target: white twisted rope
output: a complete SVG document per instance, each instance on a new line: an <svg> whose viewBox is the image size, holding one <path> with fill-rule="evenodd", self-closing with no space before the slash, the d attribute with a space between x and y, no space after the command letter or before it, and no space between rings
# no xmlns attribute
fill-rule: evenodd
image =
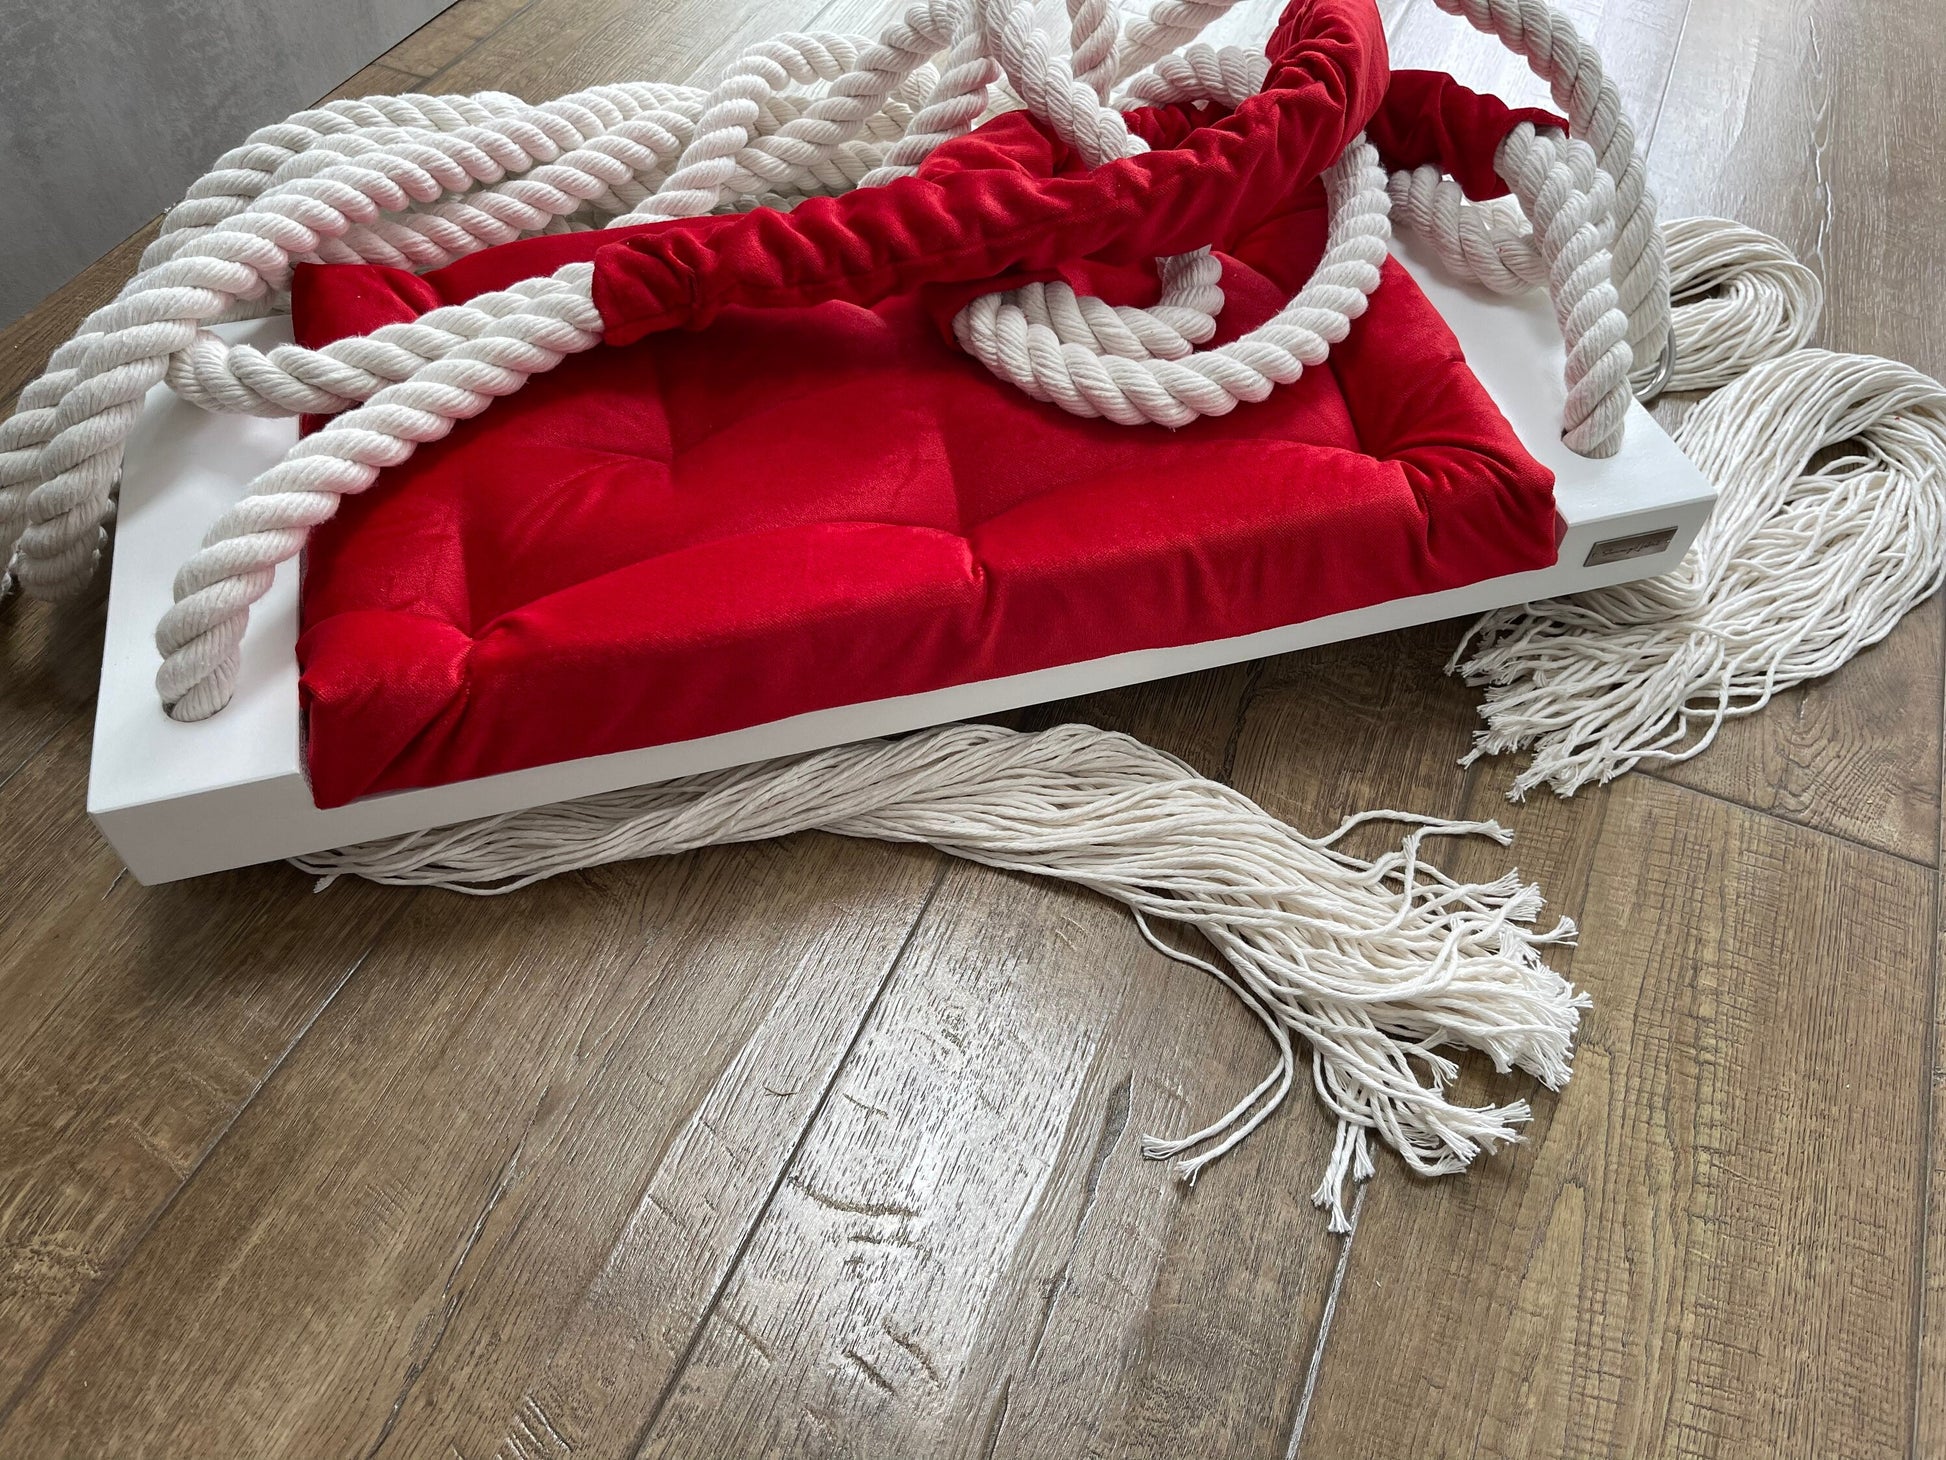
<svg viewBox="0 0 1946 1460"><path fill-rule="evenodd" d="M1316 1089L1341 1128L1315 1201L1345 1230L1344 1181L1370 1177L1372 1136L1393 1147L1413 1170L1429 1177L1463 1170L1479 1152L1519 1138L1528 1105L1456 1105L1446 1093L1458 1067L1441 1048L1481 1050L1502 1073L1518 1068L1557 1090L1569 1079L1572 1039L1586 998L1542 961L1545 948L1573 940L1571 922L1539 931L1540 893L1513 874L1485 884L1459 884L1421 859L1425 838L1476 835L1508 842L1497 823L1445 822L1392 812L1364 813L1324 838L1304 837L1228 786L1201 777L1181 761L1123 735L1074 724L1028 735L990 726L954 726L550 806L299 859L327 882L340 875L479 894L507 893L562 871L817 828L841 835L931 844L956 857L1071 882L1126 904L1159 951L1208 972L1236 994L1262 1023L1278 1049L1277 1066L1227 1114L1193 1135L1143 1142L1144 1155L1173 1159L1187 1180L1243 1140L1279 1106L1295 1081L1299 1043L1308 1048ZM1401 848L1368 863L1336 848L1345 833L1370 820L1411 825ZM1220 965L1174 950L1153 935L1150 919L1193 926L1223 955Z"/></svg>
<svg viewBox="0 0 1946 1460"><path fill-rule="evenodd" d="M504 93L484 92L476 94L379 96L330 102L253 132L242 144L224 153L165 216L157 238L146 248L139 265L146 269L173 257L185 244L245 209L271 186L291 175L289 168L294 159L326 146L350 155L362 140L421 131L457 132L529 110L527 103Z"/></svg>
<svg viewBox="0 0 1946 1460"><path fill-rule="evenodd" d="M1073 414L1129 424L1152 423L1177 428L1199 417L1224 414L1243 401L1259 401L1325 360L1332 345L1344 339L1378 284L1391 233L1384 175L1374 148L1359 138L1325 174L1332 209L1326 249L1312 277L1277 315L1227 346L1159 359L1129 330L1129 353L1105 353L1063 337L1053 307L1036 319L1029 311L1032 302L991 295L970 304L955 320L955 336L968 353L1036 399L1052 401ZM1165 286L1172 266L1186 275L1212 261L1205 255L1166 261ZM1072 331L1093 343L1109 332L1080 317Z"/></svg>
<svg viewBox="0 0 1946 1460"><path fill-rule="evenodd" d="M1189 43L1234 6L1237 0L1157 0L1146 13L1131 17L1123 33L1114 73L1118 80L1133 77L1155 64L1168 54Z"/></svg>
<svg viewBox="0 0 1946 1460"><path fill-rule="evenodd" d="M54 597L85 579L97 550L123 436L158 372L200 405L257 412L346 412L299 446L218 523L177 581L178 601L158 626L159 690L174 716L199 719L227 703L248 608L342 494L366 488L377 472L600 337L584 264L317 351L230 349L201 326L274 297L297 259L350 255L427 266L530 231L679 217L897 177L979 118L996 70L1083 155L1104 161L1141 147L1102 96L1134 55L1227 7L1170 0L1120 33L1111 5L1073 0L1071 53L1054 55L1025 0L980 0L968 24L958 0L921 0L876 43L835 36L782 36L742 57L711 92L646 85L600 88L533 109L495 97L467 105L422 97L361 112L321 111L225 156L219 181L195 191L155 249L158 260L54 359L0 433L0 532L25 517L14 565L23 587ZM1328 179L1334 212L1326 258L1305 290L1260 330L1215 352L1193 350L1213 333L1222 295L1207 250L1161 262L1162 300L1147 310L1109 307L1057 285L976 300L955 323L961 343L1004 379L1078 414L1175 425L1255 399L1321 361L1365 306L1385 253L1387 200L1364 147L1350 149ZM1536 140L1530 132L1510 138L1501 162L1536 224L1537 250L1570 343L1568 442L1589 454L1612 450L1619 435L1627 361L1602 232L1613 190L1585 147ZM1125 100L1211 94L1234 104L1263 82L1263 58L1197 45L1132 82ZM1601 96L1578 58L1574 94ZM785 94L792 82L828 87L812 100Z"/></svg>
<svg viewBox="0 0 1946 1460"><path fill-rule="evenodd" d="M1618 93L1567 18L1536 0L1442 1L1442 6L1525 56L1570 114L1574 142L1524 126L1505 139L1495 163L1530 221L1525 230L1512 225L1505 211L1467 205L1456 184L1429 166L1391 179L1392 201L1456 271L1505 292L1548 286L1569 350L1564 440L1582 456L1610 456L1620 449L1638 347L1656 349L1643 380L1657 377L1668 332L1669 294L1652 194ZM1222 299L1215 266L1170 260L1159 305L1149 312L1113 310L1058 283L1038 284L978 301L958 324L961 344L1003 377L1078 414L1173 425L1233 407L1235 401L1214 391L1193 400L1172 399L1162 417L1109 393L1114 412L1097 402L1104 376L1146 381L1118 360L1179 359L1213 334ZM1267 63L1262 55L1197 43L1159 60L1126 91L1124 106L1210 97L1233 106L1262 87ZM1077 366L1097 390L1084 392L1070 377ZM1212 7L1188 7L1206 23ZM1615 258L1616 239L1633 253Z"/></svg>
<svg viewBox="0 0 1946 1460"><path fill-rule="evenodd" d="M1390 204L1400 220L1427 238L1449 269L1508 294L1548 287L1570 352L1563 436L1570 448L1586 456L1610 456L1620 449L1630 387L1631 353L1624 344L1630 325L1621 312L1608 242L1613 233L1614 187L1589 145L1524 125L1504 139L1495 164L1530 221L1523 229L1508 210L1467 204L1457 184L1430 165L1394 174L1389 181ZM1130 86L1124 104L1156 104L1211 95L1232 105L1261 88L1268 63L1263 56L1199 43L1164 59ZM1071 289L1049 283L1039 314L1073 308ZM1096 353L1130 353L1098 335ZM1034 317L1033 303L1023 297L1020 312ZM1204 334L1213 333L1219 293Z"/></svg>
<svg viewBox="0 0 1946 1460"><path fill-rule="evenodd" d="M590 205L633 222L694 215L800 178L822 188L849 186L879 164L881 153L847 154L849 144L887 105L913 119L891 96L931 55L947 46L963 20L958 0L921 0L875 44L838 37L779 37L752 50L688 116L658 107L676 88L608 88L509 114L482 103L483 121L453 107L454 131L407 130L404 141L382 146L385 128L336 134L296 128L282 161L261 154L176 223L147 267L56 356L0 431L0 546L14 550L13 574L30 593L55 598L77 591L91 573L124 441L146 391L180 358L176 377L200 403L277 410L336 409L417 369L414 346L451 349L494 322L495 300L472 316L446 315L429 332L350 347L320 362L305 354L239 354L233 367L201 328L282 290L296 260L346 258L427 266L530 232L544 231ZM826 93L807 102L779 98L791 81L828 81ZM625 212L625 187L639 189L643 205Z"/></svg>
<svg viewBox="0 0 1946 1460"><path fill-rule="evenodd" d="M575 210L593 208L610 224L648 219L641 207L665 181L667 164L689 146L712 96L696 88L632 88L674 94L664 109L640 112L589 147L522 175L514 184L439 205L443 212L407 216L400 224L422 239L432 220L455 224L438 263L523 234L579 224ZM442 356L485 325L476 303L311 350L292 345L265 352L227 344L207 331L171 361L168 381L179 393L204 408L270 415L338 412ZM753 137L738 153L721 196L733 204L758 196L798 198L822 190L844 190L883 171L884 148L852 141L848 130L861 107L857 96L809 102L774 91L760 101ZM944 92L908 121L929 148L967 128L984 105L984 64L920 78ZM846 37L789 36L767 43L758 59L783 67L790 79L842 79L849 73L832 67L866 60L858 43ZM503 203L520 200L532 212L509 219ZM889 116L882 108L862 118L868 130ZM901 131L894 155L913 138Z"/></svg>
<svg viewBox="0 0 1946 1460"><path fill-rule="evenodd" d="M1569 119L1570 134L1592 148L1598 164L1613 182L1612 280L1619 306L1629 322L1626 338L1643 389L1660 378L1670 329L1669 274L1655 203L1633 129L1613 80L1607 76L1595 47L1582 40L1569 17L1546 0L1434 0L1439 9L1461 18L1524 57Z"/></svg>
<svg viewBox="0 0 1946 1460"><path fill-rule="evenodd" d="M1435 0L1436 4L1524 57L1568 116L1570 141L1525 125L1507 136L1495 160L1497 173L1511 186L1530 226L1522 228L1505 209L1466 203L1457 184L1429 166L1394 176L1391 196L1402 222L1428 239L1448 269L1498 292L1515 293L1545 283L1569 346L1569 400L1563 438L1582 456L1610 456L1619 450L1629 397L1656 394L1669 386L1674 339L1665 243L1632 126L1594 48L1581 39L1569 18L1545 0Z"/></svg>
<svg viewBox="0 0 1946 1460"><path fill-rule="evenodd" d="M1262 51L1236 46L1215 47L1199 41L1161 57L1129 82L1118 103L1123 109L1211 99L1233 107L1262 89L1268 73L1268 58Z"/></svg>
<svg viewBox="0 0 1946 1460"><path fill-rule="evenodd" d="M1204 96L1233 101L1262 84L1263 60L1199 45L1163 58L1228 0L1168 0L1121 30L1107 0L1070 0L1071 55L1056 59L1002 0L985 0L974 28L941 0L917 6L880 42L796 35L752 52L714 90L616 86L531 109L508 98L403 98L323 108L252 136L175 210L128 291L58 352L0 433L0 543L26 509L22 581L49 590L91 561L122 432L155 378L219 409L346 411L258 481L185 568L157 638L166 656L157 684L180 718L201 718L228 699L249 606L344 494L601 336L585 263L326 351L216 352L203 325L272 304L299 258L440 262L513 235L791 200L902 176L980 117L999 72L1085 156L1122 156L1135 145L1102 99L1134 70L1122 103ZM1504 833L1498 826L1369 813L1324 839L1299 836L1238 794L1129 739L1075 726L1026 737L987 727L951 727L320 855L306 862L321 873L498 893L569 868L818 826L842 834L929 842L963 858L1070 880L1127 903L1156 947L1209 972L1243 998L1277 1043L1280 1065L1224 1118L1184 1139L1143 1144L1191 1177L1265 1120L1291 1087L1299 1039L1340 1131L1318 1200L1344 1228L1343 1181L1370 1175L1374 1132L1422 1174L1442 1174L1516 1134L1527 1107L1456 1107L1445 1046L1471 1046L1558 1087L1583 999L1540 958L1573 930L1531 931L1540 897L1513 877L1461 885L1420 860L1424 837ZM1548 779L1561 789L1702 749L1720 723L1874 642L1946 572L1946 389L1891 363L1804 351L1758 370L1695 413L1680 439L1725 485L1725 507L1675 579L1489 616L1465 672L1490 686L1480 753L1538 741L1542 751L1516 791ZM1595 452L1619 424L1630 366L1660 329L1682 337L1677 386L1706 388L1807 337L1820 303L1816 279L1770 239L1711 219L1669 226L1666 258L1626 122L1586 48L1536 0L1438 0L1527 53L1573 118L1574 139L1519 129L1495 160L1532 224L1529 232L1424 173L1391 179L1391 199L1458 269L1496 288L1549 286L1569 344L1569 440ZM1127 312L1049 286L977 302L956 322L963 341L1006 378L1080 413L1173 423L1225 410L1316 362L1363 308L1383 256L1387 187L1361 141L1326 176L1333 213L1324 261L1306 290L1247 343L1200 354L1222 300L1207 254L1162 261L1163 304ZM1415 824L1400 851L1365 863L1336 850L1342 833L1371 818ZM1167 949L1148 928L1151 917L1196 925L1229 967Z"/></svg>
<svg viewBox="0 0 1946 1460"><path fill-rule="evenodd" d="M954 323L958 342L991 370L1044 400L1056 400L1072 412L1131 424L1155 419L1139 410L1109 415L1074 385L1076 367L1099 389L1107 358L1180 360L1214 335L1224 300L1220 265L1206 248L1157 262L1161 288L1157 303L1144 309L1108 305L1057 281L1033 283L976 299ZM1191 100L1211 100L1233 107L1262 89L1269 65L1264 54L1194 43L1182 53L1165 56L1135 79L1118 104L1123 108ZM1126 156L1141 147L1123 128L1120 138ZM1060 359L1070 347L1102 362ZM1098 75L1088 82L1102 96L1107 82ZM1173 410L1165 424L1182 424L1187 418Z"/></svg>
<svg viewBox="0 0 1946 1460"><path fill-rule="evenodd" d="M1589 146L1573 139L1556 146L1542 141L1531 123L1523 123L1510 134L1497 153L1497 162L1525 213L1533 221L1535 243L1559 326L1568 346L1563 437L1571 450L1588 457L1609 457L1619 452L1632 395L1629 378L1633 357L1626 339L1630 323L1619 302L1609 241L1614 189Z"/></svg>
<svg viewBox="0 0 1946 1460"><path fill-rule="evenodd" d="M589 298L590 265L581 265L380 332L318 365L308 386L366 384L324 371L340 366L411 368L301 443L210 529L205 545L177 576L177 600L158 625L158 690L173 717L203 719L229 701L250 606L267 591L277 565L298 553L309 530L332 515L341 495L366 489L381 471L567 356L597 343L601 324ZM1376 287L1387 235L1383 181L1368 150L1352 152L1333 174L1339 209L1327 262L1310 289L1253 337L1190 359L1099 357L1065 344L994 355L1026 389L1093 414L1177 423L1254 398L1322 360ZM733 186L766 89L781 84L757 62L738 63L696 123L694 138L653 197L629 221L700 214L718 205ZM1057 130L1092 157L1132 145L1125 124L1029 29L1026 6L985 0L976 17L982 47L996 51L1024 94L1046 106ZM907 23L915 39L876 48L890 56L847 76L877 77L869 94L882 98L947 29L936 5L927 11L928 29ZM972 120L968 96L984 92L988 70L961 62L939 78L945 96L930 135L944 137ZM843 121L803 145L829 150L870 112L863 99ZM1167 312L1126 332L1138 345L1172 327ZM1102 24L1085 5L1076 14L1089 23L1080 52L1100 51ZM386 350L410 351L418 361L380 356ZM863 82L846 86L848 97L868 93ZM1199 260L1164 268L1196 272ZM1105 324L1087 328L1091 339L1108 332Z"/></svg>
<svg viewBox="0 0 1946 1460"><path fill-rule="evenodd" d="M1030 330L1046 357L1045 370L1056 379L1026 389L1038 399L1056 401L1084 416L1102 416L1072 384L1070 367L1055 358L1068 346L1094 357L1180 359L1214 334L1223 299L1220 267L1207 248L1157 262L1162 287L1156 304L1147 308L1113 307L1058 282L1038 282L981 298L954 321L958 341L997 375L1021 384L1042 374L1041 354L1026 354ZM1070 62L1050 55L1027 4L1016 4L1003 12L1004 26L983 29L982 39L997 52L1007 80L1031 109L1049 108L1058 134L1095 163L1137 154L1145 147L1107 104L1120 25L1114 11L1101 0L1069 0L1075 31ZM1255 85L1245 89L1201 94L1233 106L1260 88L1268 63L1260 56Z"/></svg>

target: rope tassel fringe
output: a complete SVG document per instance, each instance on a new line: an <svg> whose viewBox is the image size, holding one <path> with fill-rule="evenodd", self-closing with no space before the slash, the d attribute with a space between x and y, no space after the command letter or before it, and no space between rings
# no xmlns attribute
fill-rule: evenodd
<svg viewBox="0 0 1946 1460"><path fill-rule="evenodd" d="M1159 951L1208 972L1236 994L1266 1028L1278 1052L1277 1066L1229 1112L1205 1128L1174 1140L1145 1139L1145 1155L1174 1160L1187 1180L1237 1145L1281 1104L1295 1080L1300 1047L1308 1049L1316 1089L1340 1129L1316 1202L1346 1231L1345 1180L1369 1178L1374 1134L1423 1176L1450 1174L1520 1134L1528 1104L1460 1106L1446 1093L1459 1068L1443 1050L1476 1049L1502 1073L1520 1069L1555 1090L1569 1079L1573 1035L1588 1000L1543 961L1544 948L1573 941L1569 920L1539 931L1541 895L1513 873L1481 885L1458 882L1423 859L1427 838L1481 836L1506 845L1511 835L1497 823L1446 821L1387 811L1359 814L1322 839L1301 835L1237 791L1130 737L1075 724L1030 734L971 724L841 747L300 858L324 887L339 875L477 894L507 893L567 870L815 829L848 836L930 844L949 854L1002 869L1065 880L1126 904ZM1398 849L1367 861L1339 849L1344 835L1370 821L1410 827ZM1223 958L1214 963L1169 947L1152 930L1159 920L1195 927Z"/></svg>
<svg viewBox="0 0 1946 1460"><path fill-rule="evenodd" d="M1903 616L1937 590L1946 571L1946 388L1913 368L1880 358L1804 348L1758 366L1698 406L1676 433L1677 443L1719 488L1720 502L1681 567L1665 577L1489 613L1473 624L1448 668L1487 692L1480 713L1486 723L1466 761L1530 748L1534 754L1509 791L1513 800L1546 783L1563 797L1641 766L1685 761L1709 747L1726 720L1759 711L1783 690L1830 673L1891 632Z"/></svg>

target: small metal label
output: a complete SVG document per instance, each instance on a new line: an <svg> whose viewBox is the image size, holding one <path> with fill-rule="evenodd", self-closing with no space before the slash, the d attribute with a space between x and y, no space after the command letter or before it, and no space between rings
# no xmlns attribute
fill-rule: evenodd
<svg viewBox="0 0 1946 1460"><path fill-rule="evenodd" d="M1673 541L1677 531L1676 527L1665 528L1630 536L1605 540L1595 543L1590 549L1584 561L1584 566L1597 566L1625 560L1655 555L1666 550Z"/></svg>

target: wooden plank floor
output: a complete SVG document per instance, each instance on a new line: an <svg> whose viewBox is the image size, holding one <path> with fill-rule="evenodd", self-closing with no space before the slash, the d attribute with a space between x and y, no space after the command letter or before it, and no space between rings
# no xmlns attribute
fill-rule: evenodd
<svg viewBox="0 0 1946 1460"><path fill-rule="evenodd" d="M1387 1156L1340 1241L1308 1204L1331 1130L1304 1096L1188 1192L1137 1148L1224 1108L1269 1059L1256 1023L1209 980L1154 953L1113 905L916 850L808 836L573 876L490 902L342 884L321 897L284 867L147 890L129 880L82 814L99 601L58 612L16 600L0 617L0 1456L1214 1455L1259 1457L1946 1456L1946 1076L1937 1051L1943 610L1933 602L1833 680L1790 694L1679 771L1507 809L1504 765L1461 771L1474 697L1438 671L1459 626L1417 630L1032 711L1028 724L1087 718L1176 751L1305 827L1375 804L1510 818L1521 864L1586 931L1570 972L1595 997L1568 1092L1539 1100L1530 1142L1457 1180L1413 1181ZM1721 211L1778 232L1820 268L1831 294L1822 339L1946 371L1936 239L1946 220L1946 179L1929 162L1946 91L1936 0L1575 0L1642 125L1667 213ZM505 89L538 99L618 76L705 76L750 40L785 28L873 29L895 6L870 0L464 0L345 85L344 92ZM1520 65L1420 0L1384 0L1396 58L1538 100ZM0 338L0 400L126 272L145 232ZM1263 33L1270 0L1250 0L1222 24L1229 39ZM1461 871L1505 863L1491 849L1459 853Z"/></svg>

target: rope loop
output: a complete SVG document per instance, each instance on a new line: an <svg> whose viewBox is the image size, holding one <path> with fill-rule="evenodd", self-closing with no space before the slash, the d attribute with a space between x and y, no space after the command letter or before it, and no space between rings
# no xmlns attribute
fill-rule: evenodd
<svg viewBox="0 0 1946 1460"><path fill-rule="evenodd" d="M428 269L519 236L693 217L880 184L908 173L986 114L1000 79L1082 156L1103 165L1141 150L1119 108L1168 100L1239 104L1264 84L1265 58L1193 40L1232 0L1166 0L1124 22L1110 0L1068 0L1069 46L1060 51L1036 25L1030 0L917 0L877 38L787 32L750 49L709 89L636 83L596 87L535 107L505 96L380 98L319 108L254 134L189 191L128 286L59 350L0 430L0 547L12 546L12 574L30 593L57 598L84 585L102 546L123 444L148 389L161 380L204 408L268 415L308 412L333 416L221 518L177 582L177 601L158 627L159 691L172 716L199 719L228 701L247 611L339 498L602 336L585 263L319 349L230 347L207 327L281 306L296 262L357 260ZM1572 138L1517 128L1495 159L1532 224L1528 233L1460 202L1450 182L1420 174L1387 182L1362 137L1327 171L1328 247L1311 280L1281 312L1240 340L1208 350L1223 303L1220 266L1207 249L1159 261L1160 299L1147 309L1111 305L1044 283L976 299L955 320L956 339L1000 378L1079 416L1174 427L1254 401L1323 361L1365 308L1385 257L1394 205L1472 275L1497 288L1548 286L1569 345L1566 438L1574 450L1603 455L1618 445L1640 341L1656 339L1653 300L1668 297L1660 230L1645 244L1633 220L1652 205L1618 100L1592 53L1544 0L1439 0L1440 5L1526 54L1571 115ZM1801 316L1802 284L1768 265L1767 287Z"/></svg>

